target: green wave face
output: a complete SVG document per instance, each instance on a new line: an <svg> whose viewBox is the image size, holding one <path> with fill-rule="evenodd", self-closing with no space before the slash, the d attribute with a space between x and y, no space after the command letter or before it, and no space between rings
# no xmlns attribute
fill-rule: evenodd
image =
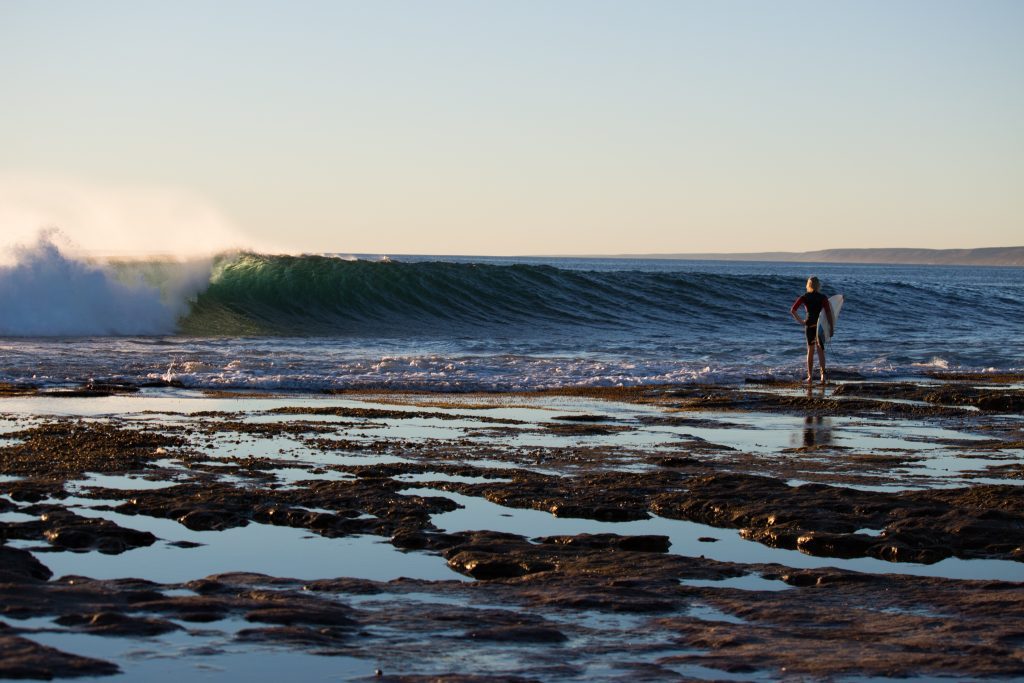
<svg viewBox="0 0 1024 683"><path fill-rule="evenodd" d="M548 335L568 336L587 331L613 334L628 343L629 335L706 335L710 339L740 335L752 325L782 328L791 323L787 310L803 289L803 279L773 274L729 274L675 270L581 270L529 264L501 265L476 263L351 261L325 256L274 256L246 253L216 260L207 286L194 297L178 323L180 333L199 336L457 336ZM960 316L1003 319L1010 315L1004 302L974 292L920 282L868 281L826 283L842 289L855 305L850 314L871 320L900 311L901 319L911 325L928 325L929 311L944 310L949 324Z"/></svg>
<svg viewBox="0 0 1024 683"><path fill-rule="evenodd" d="M543 265L503 265L436 262L389 262L349 261L325 256L270 256L248 253L219 260L214 266L208 287L196 296L187 314L179 320L180 332L193 335L336 335L472 333L495 328L544 329L571 327L627 328L633 325L671 325L702 318L712 321L736 303L735 278L720 275L626 271L605 272L569 270ZM786 299L793 284L787 279L768 278L762 283Z"/></svg>

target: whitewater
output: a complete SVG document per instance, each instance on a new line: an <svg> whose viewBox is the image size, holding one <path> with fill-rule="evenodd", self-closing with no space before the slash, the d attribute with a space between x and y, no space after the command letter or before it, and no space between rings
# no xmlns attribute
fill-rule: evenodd
<svg viewBox="0 0 1024 683"><path fill-rule="evenodd" d="M794 378L802 373L803 335L787 313L809 274L820 276L826 294L843 293L847 301L831 352L831 366L853 377L914 376L940 371L953 373L1019 371L1024 367L1024 281L1019 268L810 264L663 260L314 255L294 256L241 252L207 258L100 261L73 254L43 235L34 245L18 248L0 269L0 382L49 387L108 381L144 386L320 391L356 388L421 389L439 391L510 390L689 382L738 382L750 377Z"/></svg>

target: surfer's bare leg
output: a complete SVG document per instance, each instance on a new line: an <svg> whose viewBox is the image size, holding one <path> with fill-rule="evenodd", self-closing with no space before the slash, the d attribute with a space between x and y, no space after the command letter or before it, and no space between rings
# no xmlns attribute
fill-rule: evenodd
<svg viewBox="0 0 1024 683"><path fill-rule="evenodd" d="M806 381L810 382L813 378L814 352L815 344L807 344L807 351L806 364L807 370Z"/></svg>
<svg viewBox="0 0 1024 683"><path fill-rule="evenodd" d="M823 384L826 380L826 368L825 349L823 345L817 345L818 351L820 371L820 378ZM809 371L809 377L810 375L810 369Z"/></svg>

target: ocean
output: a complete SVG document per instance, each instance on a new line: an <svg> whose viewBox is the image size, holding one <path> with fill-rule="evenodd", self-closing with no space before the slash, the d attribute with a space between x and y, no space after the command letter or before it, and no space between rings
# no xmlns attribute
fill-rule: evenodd
<svg viewBox="0 0 1024 683"><path fill-rule="evenodd" d="M182 386L190 388L311 391L379 388L441 391L508 390L694 382L735 383L751 377L793 379L803 376L804 333L787 312L811 273L822 279L824 294L843 293L846 300L829 355L829 366L853 377L914 377L936 372L962 373L1024 371L1024 272L1020 268L813 264L632 259L318 255L290 256L239 253L198 260L163 259L102 263L71 257L47 241L15 253L11 263L0 267L0 382L48 387L97 382Z"/></svg>

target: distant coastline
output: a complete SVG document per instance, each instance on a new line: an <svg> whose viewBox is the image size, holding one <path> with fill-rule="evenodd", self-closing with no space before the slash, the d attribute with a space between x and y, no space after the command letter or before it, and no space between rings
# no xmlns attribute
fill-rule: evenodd
<svg viewBox="0 0 1024 683"><path fill-rule="evenodd" d="M639 254L625 254L617 256L623 258L752 261L882 264L991 266L1024 266L1024 246L968 249L920 249L910 248L848 249L833 249L803 252L708 253Z"/></svg>

